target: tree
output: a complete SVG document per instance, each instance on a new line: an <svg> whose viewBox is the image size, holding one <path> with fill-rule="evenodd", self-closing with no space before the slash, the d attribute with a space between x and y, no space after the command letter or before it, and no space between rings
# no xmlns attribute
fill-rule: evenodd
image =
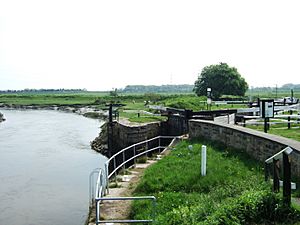
<svg viewBox="0 0 300 225"><path fill-rule="evenodd" d="M116 88L114 89L111 91L110 91L109 95L112 97L118 97L118 89Z"/></svg>
<svg viewBox="0 0 300 225"><path fill-rule="evenodd" d="M212 93L212 97L217 99L223 95L233 95L244 96L248 88L248 85L244 78L240 75L236 68L230 67L225 63L221 63L216 65L212 65L204 67L201 73L198 78L195 82L194 90L198 96L205 95L207 94L207 88L211 88Z"/></svg>

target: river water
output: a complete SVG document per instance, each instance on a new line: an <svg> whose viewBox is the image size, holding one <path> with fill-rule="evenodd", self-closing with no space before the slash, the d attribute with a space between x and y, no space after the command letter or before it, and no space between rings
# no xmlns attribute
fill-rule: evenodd
<svg viewBox="0 0 300 225"><path fill-rule="evenodd" d="M21 111L13 110L1 110L7 120L0 124L0 225L14 224L25 225L83 225L88 213L88 183L89 173L95 168L102 166L106 158L90 149L90 142L98 135L101 123L97 120L90 119L76 114L54 111L32 110Z"/></svg>

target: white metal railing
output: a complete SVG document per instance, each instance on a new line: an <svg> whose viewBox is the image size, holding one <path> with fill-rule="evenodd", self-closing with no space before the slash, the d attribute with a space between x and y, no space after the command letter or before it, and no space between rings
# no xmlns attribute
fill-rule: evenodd
<svg viewBox="0 0 300 225"><path fill-rule="evenodd" d="M158 151L161 155L168 147L173 145L176 140L182 136L158 136L135 144L134 144L123 149L118 152L111 157L105 162L104 166L104 170L99 168L92 171L90 175L90 204L95 204L96 212L96 224L108 222L100 219L100 203L105 200L134 200L149 199L153 201L154 208L156 200L154 196L134 197L124 197L108 198L103 196L109 193L109 180L114 176L116 177L121 168L125 169L126 164L133 162L133 164L136 164L136 158L140 157L154 151ZM146 220L114 220L108 221L111 223L120 223L123 221L123 223L142 223L140 222L148 223L153 222L155 218L155 212L151 214L154 215L152 219ZM162 139L172 139L168 145L162 145ZM94 179L96 174L98 174L96 184ZM149 149L150 145L152 147Z"/></svg>

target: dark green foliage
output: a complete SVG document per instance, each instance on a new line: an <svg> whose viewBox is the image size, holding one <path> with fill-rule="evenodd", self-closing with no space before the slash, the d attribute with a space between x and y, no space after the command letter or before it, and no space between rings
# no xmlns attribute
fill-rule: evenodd
<svg viewBox="0 0 300 225"><path fill-rule="evenodd" d="M277 223L286 224L291 224L299 219L300 219L300 213L288 207L285 207L282 203L282 199L277 195L266 190L250 190L245 192L238 197L234 199L230 199L222 204L217 210L207 217L204 224L210 225L233 224L279 224Z"/></svg>
<svg viewBox="0 0 300 225"><path fill-rule="evenodd" d="M230 67L225 63L219 63L221 64L207 66L203 68L203 69L197 80L196 79L194 90L198 96L203 96L207 95L207 88L212 88L212 97L217 99L223 95L231 95L244 96L248 88L248 85L244 78L240 75L236 68Z"/></svg>
<svg viewBox="0 0 300 225"><path fill-rule="evenodd" d="M201 149L201 144L198 142L182 142L167 156L146 170L143 178L135 190L135 195L154 195L157 199L157 220L155 224L164 225L218 224L273 224L275 220L280 222L286 218L292 221L296 221L298 214L291 209L283 207L279 197L271 192L271 188L263 179L262 165L258 164L243 152L227 149L221 146L213 145L206 143L208 147L207 154L208 158L207 167L207 176L203 177L200 175ZM132 212L132 217L140 219L149 218L151 205L146 202L136 202L133 207ZM193 149L189 151L188 146L193 143Z"/></svg>

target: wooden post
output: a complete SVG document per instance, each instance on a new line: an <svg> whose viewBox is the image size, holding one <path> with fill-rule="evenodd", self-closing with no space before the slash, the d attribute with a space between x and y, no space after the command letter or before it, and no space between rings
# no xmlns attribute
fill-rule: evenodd
<svg viewBox="0 0 300 225"><path fill-rule="evenodd" d="M283 155L283 191L283 200L285 205L289 206L291 203L291 165L290 160L288 155L284 152Z"/></svg>
<svg viewBox="0 0 300 225"><path fill-rule="evenodd" d="M110 104L109 107L109 122L110 124L113 120L113 116L112 113L113 115L112 108L112 104Z"/></svg>
<svg viewBox="0 0 300 225"><path fill-rule="evenodd" d="M273 159L273 191L275 192L279 192L280 188L279 173L279 160Z"/></svg>

